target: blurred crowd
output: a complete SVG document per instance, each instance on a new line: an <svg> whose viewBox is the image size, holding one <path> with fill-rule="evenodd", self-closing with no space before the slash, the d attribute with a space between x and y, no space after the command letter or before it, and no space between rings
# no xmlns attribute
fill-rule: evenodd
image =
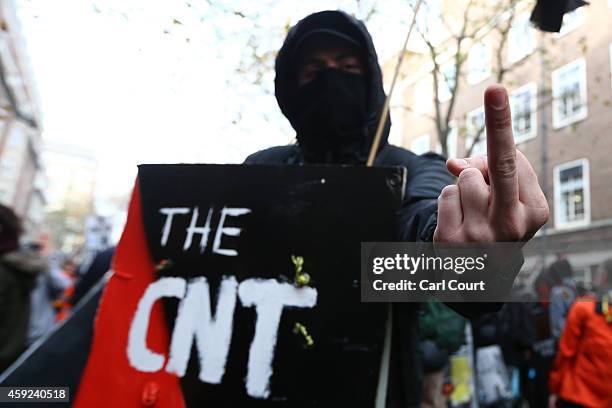
<svg viewBox="0 0 612 408"><path fill-rule="evenodd" d="M72 308L103 275L109 269L112 253L69 255L50 251L48 242L21 242L22 226L19 218L11 208L0 204L0 374L9 367L24 351L70 315ZM105 266L98 267L99 259L106 259Z"/></svg>
<svg viewBox="0 0 612 408"><path fill-rule="evenodd" d="M506 303L498 313L484 315L471 321L466 320L444 305L437 303L426 304L421 313L421 351L424 372L423 407L474 406L471 398L464 398L469 392L459 395L460 387L469 386L480 407L612 407L612 377L609 368L612 363L612 309L608 306L612 295L612 259L602 262L591 288L574 282L572 266L564 254L557 254L557 259L541 271L535 280L534 287L523 292L512 302ZM464 378L456 363L466 356L470 370L463 370L470 378Z"/></svg>

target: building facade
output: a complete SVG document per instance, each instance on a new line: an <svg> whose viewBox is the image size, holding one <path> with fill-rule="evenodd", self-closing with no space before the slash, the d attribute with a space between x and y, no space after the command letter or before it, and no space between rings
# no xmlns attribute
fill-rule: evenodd
<svg viewBox="0 0 612 408"><path fill-rule="evenodd" d="M47 189L47 199L45 223L49 230L53 248L69 253L74 252L85 245L85 231L87 218L95 214L95 193L97 174L97 161L92 152L74 146L48 142L44 144L42 157L47 177L52 180Z"/></svg>
<svg viewBox="0 0 612 408"><path fill-rule="evenodd" d="M37 230L44 217L45 196L44 192L46 180L43 174L40 157L41 143L41 111L36 87L18 20L16 16L14 1L0 1L0 203L12 207L23 220L26 232L26 239L36 239Z"/></svg>
<svg viewBox="0 0 612 408"><path fill-rule="evenodd" d="M440 130L436 123L436 107L444 114L452 100L453 108L448 119L447 156L458 157L486 152L484 125L483 93L486 87L500 80L509 89L515 140L518 148L527 156L537 172L551 209L551 218L526 249L525 279L529 281L546 265L562 254L567 255L573 266L576 280L589 284L598 265L604 260L612 257L612 79L612 32L608 29L612 16L612 2L595 1L566 15L561 33L542 33L534 29L529 22L531 4L514 9L511 20L507 11L491 21L499 26L505 21L512 21L509 29L501 38L499 31L490 28L474 39L460 71L456 73L455 54L449 41L449 53L440 52L435 61L440 68L438 93L434 95L432 58L426 47L409 53L409 68L403 69L401 78L392 101L393 141L417 153L431 151L442 152ZM453 3L438 1L444 13L453 13ZM396 60L383 64L385 73L391 73ZM451 92L457 83L457 92Z"/></svg>

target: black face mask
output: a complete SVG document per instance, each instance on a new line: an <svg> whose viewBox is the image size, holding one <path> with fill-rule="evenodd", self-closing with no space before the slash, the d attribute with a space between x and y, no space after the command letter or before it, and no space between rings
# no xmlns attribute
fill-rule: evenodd
<svg viewBox="0 0 612 408"><path fill-rule="evenodd" d="M337 69L328 68L318 72L312 81L298 89L296 97L296 116L293 124L296 129L298 142L308 156L315 157L317 161L336 161L344 156L360 156L367 141L367 87L365 75L353 74ZM357 157L345 158L341 161L346 162L358 161Z"/></svg>

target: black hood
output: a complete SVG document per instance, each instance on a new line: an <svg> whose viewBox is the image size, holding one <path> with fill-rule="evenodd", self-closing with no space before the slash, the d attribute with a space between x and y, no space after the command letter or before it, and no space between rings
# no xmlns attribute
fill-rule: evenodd
<svg viewBox="0 0 612 408"><path fill-rule="evenodd" d="M370 35L364 23L342 11L323 11L307 16L290 29L276 59L275 94L281 111L288 119L297 131L296 120L298 114L297 93L296 52L305 35L310 35L314 30L321 31L328 30L352 40L363 50L363 57L366 70L365 74L367 83L367 123L363 124L367 131L363 133L365 140L355 141L355 148L361 161L365 161L374 137L386 96L383 89L382 76L376 52ZM390 128L390 119L388 115L380 146L381 148L386 144Z"/></svg>

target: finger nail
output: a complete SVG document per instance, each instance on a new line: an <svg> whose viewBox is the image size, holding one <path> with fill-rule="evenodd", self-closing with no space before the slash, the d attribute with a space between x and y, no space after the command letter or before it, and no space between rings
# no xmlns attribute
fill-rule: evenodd
<svg viewBox="0 0 612 408"><path fill-rule="evenodd" d="M467 161L464 159L455 158L457 159L453 159L457 165L463 167L467 167L469 165Z"/></svg>
<svg viewBox="0 0 612 408"><path fill-rule="evenodd" d="M506 107L507 103L506 91L502 88L496 88L489 92L489 96L488 100L491 107L497 110L502 110Z"/></svg>

